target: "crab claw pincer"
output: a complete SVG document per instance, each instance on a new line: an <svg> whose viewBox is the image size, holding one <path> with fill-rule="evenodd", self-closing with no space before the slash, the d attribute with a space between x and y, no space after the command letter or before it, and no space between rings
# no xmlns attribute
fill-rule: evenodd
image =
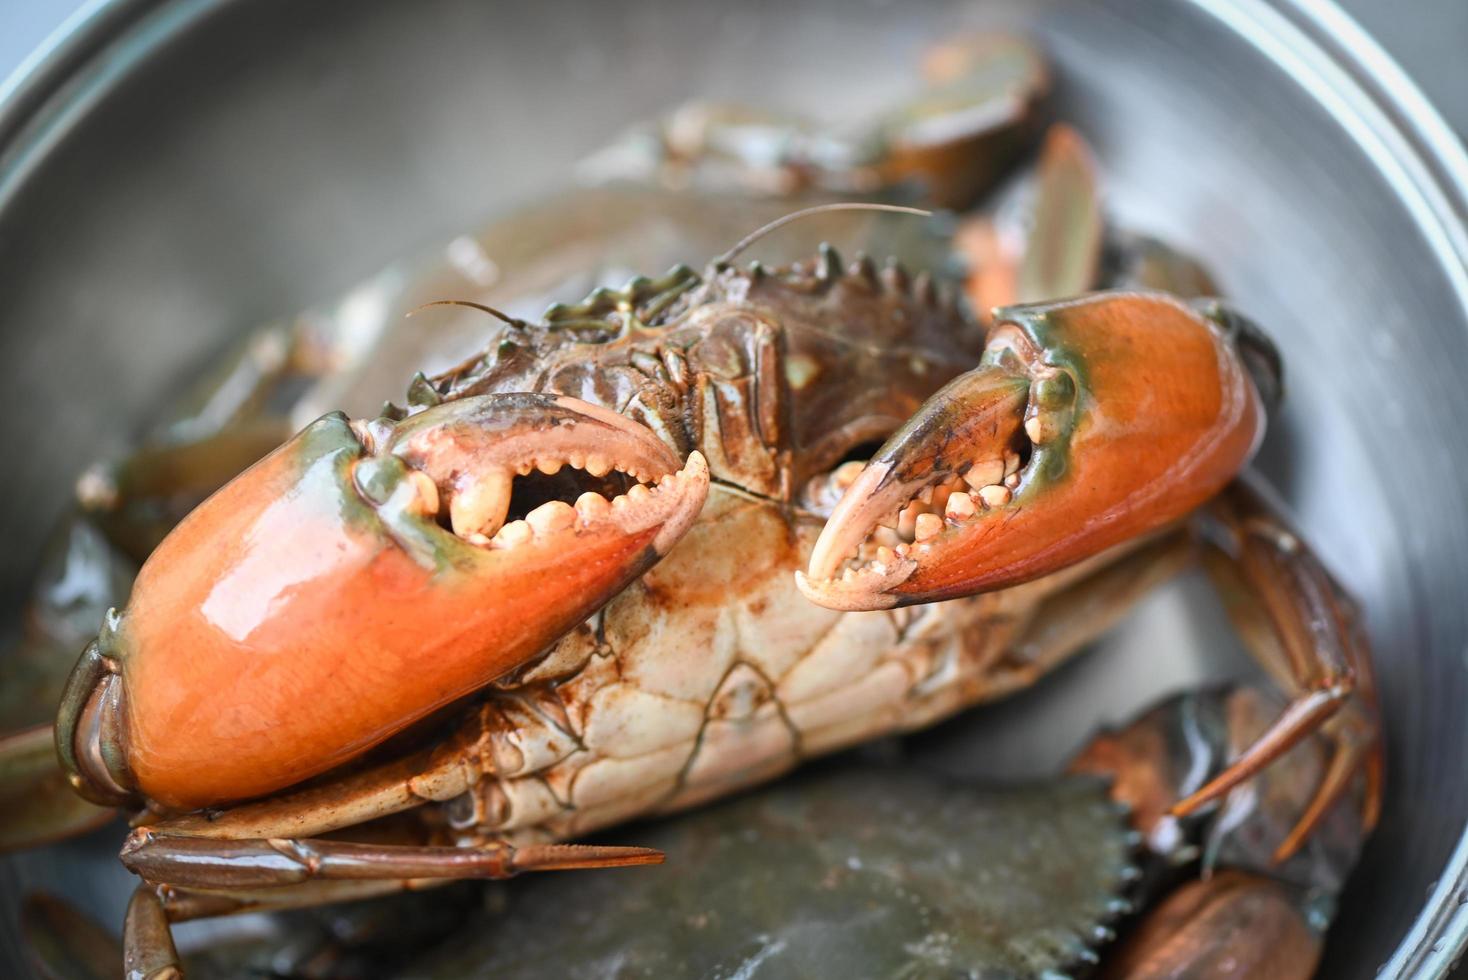
<svg viewBox="0 0 1468 980"><path fill-rule="evenodd" d="M1249 459L1262 437L1266 405L1279 390L1279 361L1270 343L1251 324L1215 303L1187 304L1164 294L1115 292L999 310L979 367L939 390L877 453L840 499L813 549L807 572L796 577L811 600L838 609L874 609L951 598L999 589L1034 579L1166 526L1217 493Z"/></svg>
<svg viewBox="0 0 1468 980"><path fill-rule="evenodd" d="M401 421L352 422L337 412L315 422L198 507L165 539L143 567L126 610L114 612L71 676L58 725L58 748L77 788L104 801L140 796L183 810L266 794L327 771L530 660L650 567L682 536L702 508L708 485L707 465L696 452L684 463L648 430L610 411L568 397L511 394L470 397L444 403Z"/></svg>

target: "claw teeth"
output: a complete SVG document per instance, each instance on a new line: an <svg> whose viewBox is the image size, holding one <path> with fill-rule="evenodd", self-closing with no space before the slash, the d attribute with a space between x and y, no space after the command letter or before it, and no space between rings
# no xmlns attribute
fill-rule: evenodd
<svg viewBox="0 0 1468 980"><path fill-rule="evenodd" d="M1007 477L1016 473L1020 467L1021 461L1019 454L1013 451L1006 451L1003 458L1004 468L1004 475Z"/></svg>
<svg viewBox="0 0 1468 980"><path fill-rule="evenodd" d="M537 467L541 473L548 475L553 475L561 470L564 464L561 460L550 459L537 461Z"/></svg>
<svg viewBox="0 0 1468 980"><path fill-rule="evenodd" d="M449 506L450 525L455 534L464 537L476 533L493 536L508 512L511 494L512 476L506 471L489 471L479 476L465 486L456 489L450 497Z"/></svg>
<svg viewBox="0 0 1468 980"><path fill-rule="evenodd" d="M998 459L976 463L964 474L963 479L970 486L977 490L987 486L999 483L1005 475L1005 461Z"/></svg>
<svg viewBox="0 0 1468 980"><path fill-rule="evenodd" d="M645 485L640 483L632 486L624 496L633 503L641 503L650 499L652 495L652 491Z"/></svg>
<svg viewBox="0 0 1468 980"><path fill-rule="evenodd" d="M516 547L527 542L533 538L534 533L530 525L524 520L517 520L504 525L494 536L491 542L492 547L508 549Z"/></svg>
<svg viewBox="0 0 1468 980"><path fill-rule="evenodd" d="M915 541L920 542L930 539L940 533L943 528L943 519L932 513L924 513L917 516L915 523Z"/></svg>
<svg viewBox="0 0 1468 980"><path fill-rule="evenodd" d="M1026 434L1032 443L1036 445L1042 445L1053 440L1058 433L1058 423L1049 413L1039 412L1026 420L1024 426Z"/></svg>
<svg viewBox="0 0 1468 980"><path fill-rule="evenodd" d="M571 527L576 521L576 512L573 507L563 501L553 500L536 507L524 519L537 534L548 534Z"/></svg>
<svg viewBox="0 0 1468 980"><path fill-rule="evenodd" d="M946 503L945 513L949 519L961 522L973 516L977 512L977 507L969 493L955 490L949 497Z"/></svg>
<svg viewBox="0 0 1468 980"><path fill-rule="evenodd" d="M904 508L899 515L897 534L905 541L911 542L914 538L917 516L926 511L920 503L913 503Z"/></svg>
<svg viewBox="0 0 1468 980"><path fill-rule="evenodd" d="M1012 494L1009 488L999 485L992 485L981 488L978 492L981 499L987 507L994 508L1008 504L1012 498Z"/></svg>
<svg viewBox="0 0 1468 980"><path fill-rule="evenodd" d="M584 469L593 476L598 477L605 476L612 468L611 460L600 454L594 453L586 456Z"/></svg>
<svg viewBox="0 0 1468 980"><path fill-rule="evenodd" d="M866 464L860 461L849 461L838 466L831 474L831 485L838 490L844 491L853 483L864 468Z"/></svg>
<svg viewBox="0 0 1468 980"><path fill-rule="evenodd" d="M948 497L958 488L951 484L945 483L937 486L933 489L932 497L929 508L934 513L941 513L945 510Z"/></svg>
<svg viewBox="0 0 1468 980"><path fill-rule="evenodd" d="M415 470L410 472L409 477L417 493L417 501L422 515L436 515L440 505L438 489L432 478L422 471Z"/></svg>
<svg viewBox="0 0 1468 980"><path fill-rule="evenodd" d="M575 504L575 510L580 514L583 521L588 523L603 517L610 512L611 506L610 502L600 494L592 491L588 491L580 495Z"/></svg>

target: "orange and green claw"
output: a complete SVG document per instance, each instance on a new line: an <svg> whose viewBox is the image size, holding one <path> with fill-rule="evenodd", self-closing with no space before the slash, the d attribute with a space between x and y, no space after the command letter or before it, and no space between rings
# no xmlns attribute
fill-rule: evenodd
<svg viewBox="0 0 1468 980"><path fill-rule="evenodd" d="M999 310L980 366L938 392L882 447L832 511L798 583L809 599L835 609L875 609L958 597L1007 587L1037 578L1169 525L1217 494L1247 462L1262 436L1266 406L1278 388L1278 363L1268 342L1243 320L1213 304L1189 305L1164 294L1111 291L1072 300Z"/></svg>
<svg viewBox="0 0 1468 980"><path fill-rule="evenodd" d="M186 809L264 795L338 766L420 719L522 665L600 607L667 553L697 517L708 491L708 467L696 451L685 462L648 429L608 410L569 397L504 393L451 400L402 420L349 421L340 414L325 416L231 482L182 521L142 568L127 609L112 615L72 676L60 713L58 748L77 785L102 801L138 794L167 806Z"/></svg>

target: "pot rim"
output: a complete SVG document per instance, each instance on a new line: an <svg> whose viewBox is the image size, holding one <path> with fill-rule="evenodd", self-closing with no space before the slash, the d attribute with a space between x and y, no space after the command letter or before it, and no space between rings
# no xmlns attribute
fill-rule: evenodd
<svg viewBox="0 0 1468 980"><path fill-rule="evenodd" d="M1274 63L1321 105L1376 166L1423 234L1462 308L1462 327L1468 330L1468 150L1404 70L1333 0L1185 0L1233 31ZM0 84L0 210L4 209L47 155L115 84L198 18L237 0L87 0ZM1465 826L1429 897L1379 975L1395 977L1444 977L1468 946L1468 905L1457 898L1468 893L1468 830Z"/></svg>

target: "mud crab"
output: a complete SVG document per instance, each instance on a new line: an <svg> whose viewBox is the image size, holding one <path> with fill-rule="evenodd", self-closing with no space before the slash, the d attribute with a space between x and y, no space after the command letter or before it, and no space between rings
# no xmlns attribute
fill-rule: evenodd
<svg viewBox="0 0 1468 980"><path fill-rule="evenodd" d="M1217 576L1251 646L1291 700L1206 783L1154 805L1156 768L1115 765L1120 791L1180 819L1220 803L1312 734L1330 745L1317 785L1297 799L1270 859L1289 861L1344 798L1359 793L1363 828L1374 823L1381 778L1369 660L1350 604L1306 547L1253 491L1231 483L1259 443L1280 367L1264 334L1222 304L1127 288L994 310L986 331L932 270L862 255L847 263L832 247L785 266L739 260L744 241L697 272L687 266L549 308L537 322L482 307L504 323L489 348L411 386L408 406L371 417L322 416L195 509L150 552L124 611L111 612L66 685L55 742L71 784L92 802L138 812L122 860L144 879L127 914L127 969L143 977L177 969L169 922L365 897L458 878L657 862L653 849L564 844L635 816L681 810L774 777L807 759L886 733L909 731L1032 683L1101 632L1151 586L1198 558ZM1211 936L1211 916L1257 894L1231 877L1163 908ZM1093 288L1101 262L1061 264ZM36 758L32 735L7 757ZM1046 159L1075 159L1065 139ZM1184 963L1209 944L1176 947Z"/></svg>

